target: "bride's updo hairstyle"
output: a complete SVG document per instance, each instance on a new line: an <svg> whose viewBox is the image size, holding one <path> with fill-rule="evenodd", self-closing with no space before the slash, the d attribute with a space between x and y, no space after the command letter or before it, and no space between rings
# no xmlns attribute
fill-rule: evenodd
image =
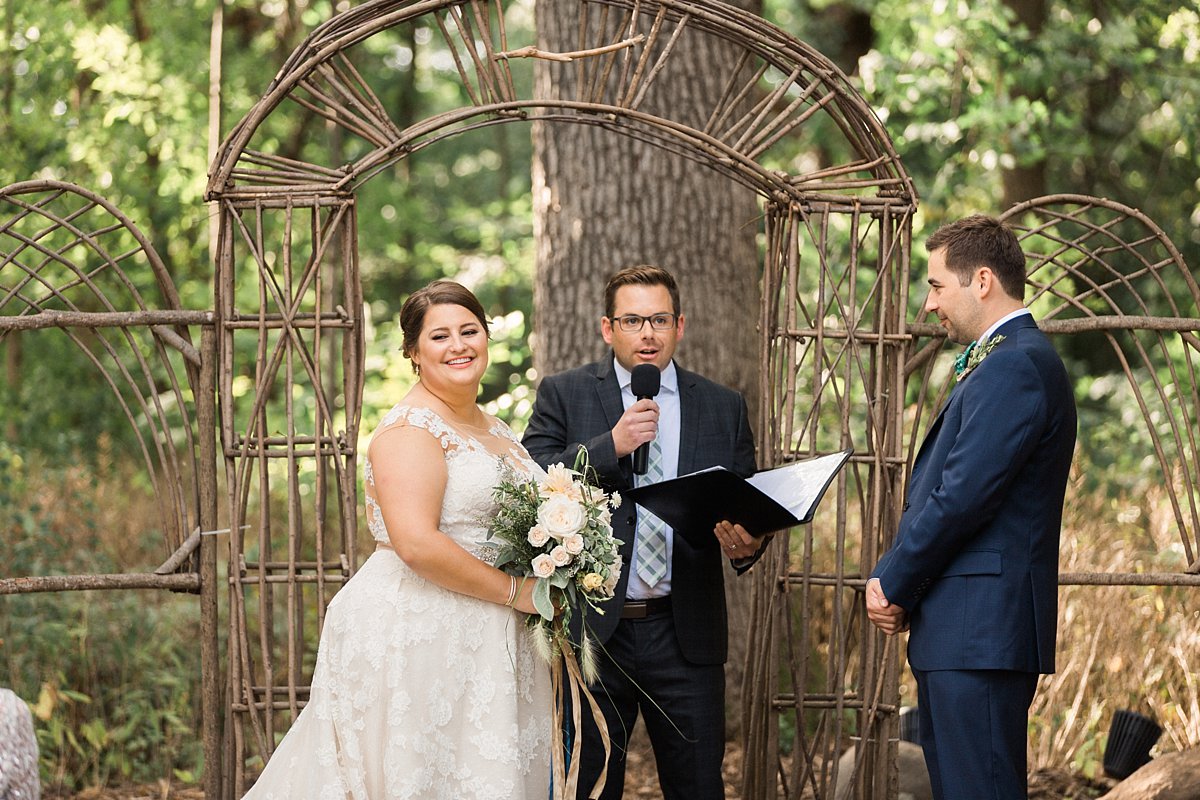
<svg viewBox="0 0 1200 800"><path fill-rule="evenodd" d="M482 304L470 290L455 281L439 279L412 293L403 304L400 314L400 323L403 336L402 349L403 355L410 360L417 349L427 310L433 305L457 305L466 309L477 319L490 339L490 332Z"/></svg>

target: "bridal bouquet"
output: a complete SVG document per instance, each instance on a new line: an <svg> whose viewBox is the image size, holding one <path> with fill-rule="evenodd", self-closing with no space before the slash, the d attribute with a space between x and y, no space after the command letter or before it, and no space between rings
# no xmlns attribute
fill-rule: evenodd
<svg viewBox="0 0 1200 800"><path fill-rule="evenodd" d="M611 496L586 480L591 469L585 449L581 448L572 470L561 464L551 466L542 480L523 479L510 471L493 492L500 507L488 529L488 536L499 541L500 549L495 566L520 578L535 580L533 601L538 613L528 618L546 658L552 662L569 639L566 630L574 614L603 613L598 604L612 597L623 565L618 551L621 541L613 537L610 512L620 506L621 498L615 491ZM586 677L591 680L594 670L594 657L586 636L581 635L577 654Z"/></svg>
<svg viewBox="0 0 1200 800"><path fill-rule="evenodd" d="M498 540L500 547L495 566L524 580L534 580L533 603L538 613L527 617L535 640L550 665L554 694L554 729L559 735L552 757L554 798L575 798L580 758L580 736L573 737L571 758L567 757L561 736L568 693L570 698L574 728L580 731L582 699L589 705L605 746L606 767L610 751L607 724L587 685L595 679L595 658L583 624L579 624L579 642L572 642L567 629L574 614L604 613L599 604L613 596L623 565L617 548L623 543L612 535L611 512L621 505L619 493L608 494L587 480L593 474L586 450L581 447L572 470L559 463L550 467L545 478L538 480L523 478L509 471L493 491L500 508L488 528L488 538ZM588 796L595 797L602 791L607 770L605 766Z"/></svg>

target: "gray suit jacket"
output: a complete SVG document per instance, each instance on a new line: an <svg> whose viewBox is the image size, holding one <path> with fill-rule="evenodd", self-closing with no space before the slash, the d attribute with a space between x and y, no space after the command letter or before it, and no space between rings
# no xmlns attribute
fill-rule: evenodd
<svg viewBox="0 0 1200 800"><path fill-rule="evenodd" d="M542 467L561 462L571 467L580 446L585 446L604 490L624 492L633 487L632 459L616 457L611 431L625 410L611 357L542 380L523 444ZM719 465L747 477L756 470L754 446L745 399L738 393L677 366L681 419L678 475ZM686 659L695 664L723 664L727 654L727 626L721 552L714 539L712 547L692 548L681 535L674 538L672 562L672 605L679 645ZM605 605L604 615L588 614L587 625L601 642L607 641L619 621L628 581L628 570L624 570L614 598ZM637 506L627 501L614 513L612 523L626 565L631 563ZM754 559L737 565L740 572L751 567Z"/></svg>

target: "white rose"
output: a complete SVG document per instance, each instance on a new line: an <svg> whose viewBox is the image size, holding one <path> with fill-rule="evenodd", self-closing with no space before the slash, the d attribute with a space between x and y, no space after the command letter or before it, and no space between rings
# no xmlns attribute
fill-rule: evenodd
<svg viewBox="0 0 1200 800"><path fill-rule="evenodd" d="M535 577L540 578L547 578L553 575L556 567L554 562L550 556L545 554L540 554L533 559L531 564Z"/></svg>
<svg viewBox="0 0 1200 800"><path fill-rule="evenodd" d="M583 551L585 546L585 542L584 538L581 534L575 533L563 538L562 545L570 555L577 555Z"/></svg>
<svg viewBox="0 0 1200 800"><path fill-rule="evenodd" d="M556 546L549 552L549 557L555 567L565 566L571 562L572 556L564 546L561 544Z"/></svg>
<svg viewBox="0 0 1200 800"><path fill-rule="evenodd" d="M527 538L528 542L535 547L540 547L547 543L549 536L543 528L539 525L534 525L529 531Z"/></svg>
<svg viewBox="0 0 1200 800"><path fill-rule="evenodd" d="M586 511L581 504L563 495L556 494L543 503L538 510L538 523L549 536L561 541L563 537L579 532L587 521Z"/></svg>
<svg viewBox="0 0 1200 800"><path fill-rule="evenodd" d="M604 591L610 596L614 594L623 568L623 556L617 555L615 561L609 568L609 572L603 586Z"/></svg>

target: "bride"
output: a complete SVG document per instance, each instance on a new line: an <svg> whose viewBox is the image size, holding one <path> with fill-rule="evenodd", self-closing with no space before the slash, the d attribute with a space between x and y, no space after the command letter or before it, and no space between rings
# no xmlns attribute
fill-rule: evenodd
<svg viewBox="0 0 1200 800"><path fill-rule="evenodd" d="M488 329L482 305L469 290L452 281L436 281L408 297L401 311L404 355L411 360L420 380L375 430L364 463L365 512L377 549L330 603L319 646L310 699L245 798L346 798L378 800L401 798L547 798L550 777L552 695L549 668L531 648L522 614L534 613L531 588L492 566L497 548L486 540L486 525L496 507L491 494L504 464L530 476L541 472L504 423L485 414L475 402L487 362Z"/></svg>

